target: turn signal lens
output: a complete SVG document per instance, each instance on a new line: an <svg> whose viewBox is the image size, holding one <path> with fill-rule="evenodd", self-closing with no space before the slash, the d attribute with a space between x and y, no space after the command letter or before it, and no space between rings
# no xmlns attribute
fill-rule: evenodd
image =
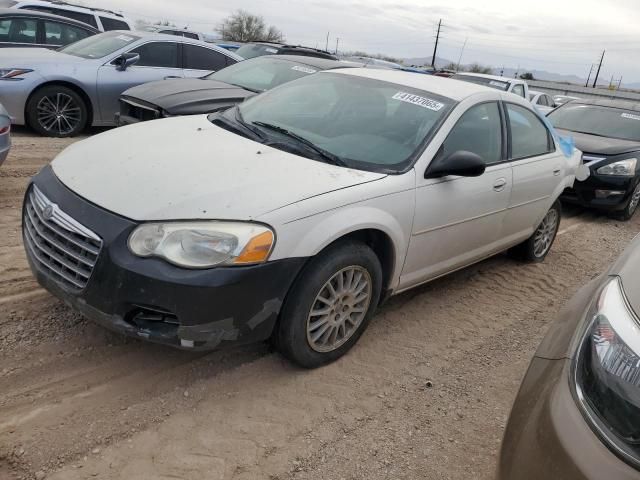
<svg viewBox="0 0 640 480"><path fill-rule="evenodd" d="M247 264L260 263L266 260L270 254L274 239L273 233L270 231L266 231L254 237L253 237L234 261L233 264Z"/></svg>

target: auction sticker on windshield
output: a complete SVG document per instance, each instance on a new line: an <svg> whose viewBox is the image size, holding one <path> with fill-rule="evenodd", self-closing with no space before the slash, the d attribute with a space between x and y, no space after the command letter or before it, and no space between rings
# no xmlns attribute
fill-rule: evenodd
<svg viewBox="0 0 640 480"><path fill-rule="evenodd" d="M293 65L292 70L298 71L309 74L312 74L317 72L318 71L307 67L301 66L294 66Z"/></svg>
<svg viewBox="0 0 640 480"><path fill-rule="evenodd" d="M624 118L636 120L640 120L640 115L636 115L627 113L624 113L620 115Z"/></svg>
<svg viewBox="0 0 640 480"><path fill-rule="evenodd" d="M413 104L414 105L429 109L434 111L438 111L444 107L444 104L428 98L412 94L405 92L399 92L392 96L393 99Z"/></svg>
<svg viewBox="0 0 640 480"><path fill-rule="evenodd" d="M127 42L129 42L133 40L133 38L125 35L120 35L116 37L118 39Z"/></svg>

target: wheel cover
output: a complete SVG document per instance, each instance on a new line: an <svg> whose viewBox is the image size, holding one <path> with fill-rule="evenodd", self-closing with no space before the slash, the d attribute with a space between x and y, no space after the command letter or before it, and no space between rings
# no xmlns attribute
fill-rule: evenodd
<svg viewBox="0 0 640 480"><path fill-rule="evenodd" d="M551 208L547 213L543 220L534 234L534 255L539 258L545 255L550 248L555 237L556 231L557 229L559 216L557 210Z"/></svg>
<svg viewBox="0 0 640 480"><path fill-rule="evenodd" d="M321 288L312 305L307 321L306 329L309 346L315 351L325 353L335 350L347 342L360 327L369 309L372 292L372 283L370 274L366 269L360 266L349 266L334 274Z"/></svg>
<svg viewBox="0 0 640 480"><path fill-rule="evenodd" d="M640 184L638 184L635 189L633 193L628 207L628 211L631 216L633 214L640 203Z"/></svg>
<svg viewBox="0 0 640 480"><path fill-rule="evenodd" d="M64 93L57 93L42 97L37 105L37 121L46 131L62 135L71 133L77 128L81 121L81 109L77 102L71 96Z"/></svg>

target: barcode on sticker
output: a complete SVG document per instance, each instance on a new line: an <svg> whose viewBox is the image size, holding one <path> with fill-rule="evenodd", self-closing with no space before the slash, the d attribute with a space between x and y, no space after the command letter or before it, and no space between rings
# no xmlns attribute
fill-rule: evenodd
<svg viewBox="0 0 640 480"><path fill-rule="evenodd" d="M133 38L125 35L118 35L116 38L123 41L128 42L129 42L134 39Z"/></svg>
<svg viewBox="0 0 640 480"><path fill-rule="evenodd" d="M294 66L293 65L292 70L298 71L309 74L312 74L317 72L318 71L307 67L301 66Z"/></svg>
<svg viewBox="0 0 640 480"><path fill-rule="evenodd" d="M640 115L636 115L627 113L623 113L620 115L624 118L636 120L640 120Z"/></svg>
<svg viewBox="0 0 640 480"><path fill-rule="evenodd" d="M392 96L393 99L413 104L414 105L429 109L434 111L438 111L444 107L444 104L428 98L412 94L405 92L399 92Z"/></svg>
<svg viewBox="0 0 640 480"><path fill-rule="evenodd" d="M265 48L265 51L271 53L277 53L278 51L277 49L271 48Z"/></svg>
<svg viewBox="0 0 640 480"><path fill-rule="evenodd" d="M507 85L503 82L495 81L496 80L492 80L488 83L491 85L503 88Z"/></svg>

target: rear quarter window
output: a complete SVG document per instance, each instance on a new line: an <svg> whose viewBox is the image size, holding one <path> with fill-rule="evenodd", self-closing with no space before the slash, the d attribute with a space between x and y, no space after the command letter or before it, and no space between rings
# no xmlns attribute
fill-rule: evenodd
<svg viewBox="0 0 640 480"><path fill-rule="evenodd" d="M100 19L104 29L104 31L121 30L130 30L129 26L126 22L119 20L101 16Z"/></svg>

